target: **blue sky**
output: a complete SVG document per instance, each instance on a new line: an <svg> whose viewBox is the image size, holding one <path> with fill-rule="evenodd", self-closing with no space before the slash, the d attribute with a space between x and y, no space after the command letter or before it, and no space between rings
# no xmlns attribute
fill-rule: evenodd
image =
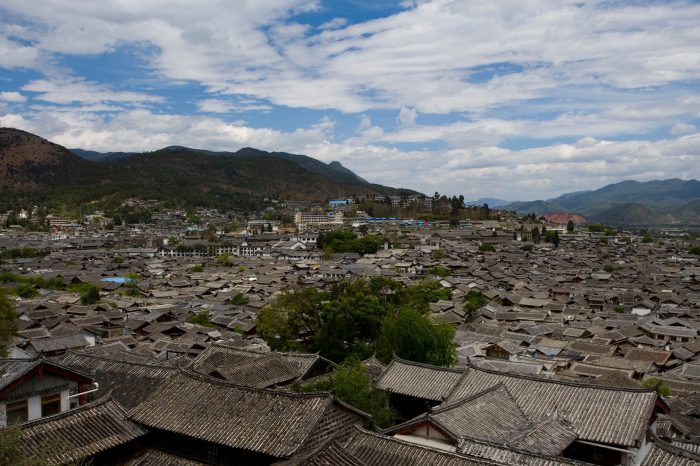
<svg viewBox="0 0 700 466"><path fill-rule="evenodd" d="M71 0L3 0L0 4L0 125L28 130L64 146L104 151L146 151L173 144L216 150L236 150L244 146L306 154L327 162L337 160L372 182L433 192L523 200L550 197L628 179L699 178L700 170L700 5L696 2L656 2L468 0L398 1L331 0L197 0L103 0L94 3Z"/></svg>

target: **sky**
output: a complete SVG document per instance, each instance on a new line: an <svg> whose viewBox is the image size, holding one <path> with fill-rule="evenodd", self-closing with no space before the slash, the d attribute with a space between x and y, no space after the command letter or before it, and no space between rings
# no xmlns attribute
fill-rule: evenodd
<svg viewBox="0 0 700 466"><path fill-rule="evenodd" d="M245 147L305 154L326 162L338 161L369 181L423 192L517 200L545 199L629 179L700 178L700 2L683 1L453 0L99 0L0 0L0 125L29 131L66 147L100 151L149 151L171 145L233 151Z"/></svg>

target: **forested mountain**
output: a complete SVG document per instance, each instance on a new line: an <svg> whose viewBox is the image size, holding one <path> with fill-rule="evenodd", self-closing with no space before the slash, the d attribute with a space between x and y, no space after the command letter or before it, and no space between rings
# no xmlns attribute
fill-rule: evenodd
<svg viewBox="0 0 700 466"><path fill-rule="evenodd" d="M216 152L173 146L147 153L100 153L75 149L70 151L30 133L3 127L0 131L0 187L3 191L4 205L22 199L51 204L81 205L88 203L112 203L131 197L158 199L182 206L243 207L263 197L286 199L323 201L332 197L369 194L394 194L400 190L367 182L337 162L327 164L303 155L263 151L247 148L234 152Z"/></svg>
<svg viewBox="0 0 700 466"><path fill-rule="evenodd" d="M645 182L625 181L609 185L594 191L584 191L562 195L554 199L512 203L503 207L523 213L533 212L539 214L569 212L576 213L587 217L589 221L611 224L630 225L675 224L692 225L700 223L700 181L694 180L669 179Z"/></svg>

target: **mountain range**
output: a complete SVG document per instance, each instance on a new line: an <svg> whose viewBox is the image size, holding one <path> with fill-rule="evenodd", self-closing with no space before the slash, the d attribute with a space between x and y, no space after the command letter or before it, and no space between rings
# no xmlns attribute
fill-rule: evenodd
<svg viewBox="0 0 700 466"><path fill-rule="evenodd" d="M176 205L189 206L253 207L250 203L266 197L296 200L323 201L332 197L370 194L392 194L416 191L396 189L368 182L337 162L327 164L307 156L280 152L267 152L247 147L236 152L216 152L177 146L170 146L153 152L137 153L120 152L102 153L77 149L70 150L27 132L10 128L0 128L0 188L6 200L29 199L50 204L82 205L88 203L113 204L129 197L153 198L168 201Z"/></svg>
<svg viewBox="0 0 700 466"><path fill-rule="evenodd" d="M694 180L669 179L644 182L630 180L608 185L597 190L568 193L553 199L510 203L501 208L522 213L550 214L557 213L574 213L585 216L588 221L612 225L700 225L700 181Z"/></svg>

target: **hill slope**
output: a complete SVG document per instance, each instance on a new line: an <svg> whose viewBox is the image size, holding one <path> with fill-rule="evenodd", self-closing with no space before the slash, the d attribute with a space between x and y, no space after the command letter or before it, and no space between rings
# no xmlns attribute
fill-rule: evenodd
<svg viewBox="0 0 700 466"><path fill-rule="evenodd" d="M368 183L338 163L328 165L307 156L282 153L270 153L249 148L234 152L212 152L175 146L148 153L115 153L105 154L76 150L80 154L98 162L87 160L64 148L29 133L9 128L0 129L0 185L8 196L19 193L45 203L64 203L70 205L121 200L130 197L154 198L185 206L199 205L228 207L249 206L252 201L266 197L287 199L323 201L330 197L370 194L393 194L397 189Z"/></svg>
<svg viewBox="0 0 700 466"><path fill-rule="evenodd" d="M540 214L567 212L577 213L589 218L590 221L612 224L645 225L658 224L697 224L697 211L700 198L700 180L691 180L670 179L645 182L625 181L609 185L594 191L585 191L566 194L556 198L544 201L516 202L503 207L523 213L534 212Z"/></svg>
<svg viewBox="0 0 700 466"><path fill-rule="evenodd" d="M18 192L28 192L49 187L63 181L66 173L79 172L86 170L90 164L62 147L30 133L8 128L0 128L0 189Z"/></svg>

